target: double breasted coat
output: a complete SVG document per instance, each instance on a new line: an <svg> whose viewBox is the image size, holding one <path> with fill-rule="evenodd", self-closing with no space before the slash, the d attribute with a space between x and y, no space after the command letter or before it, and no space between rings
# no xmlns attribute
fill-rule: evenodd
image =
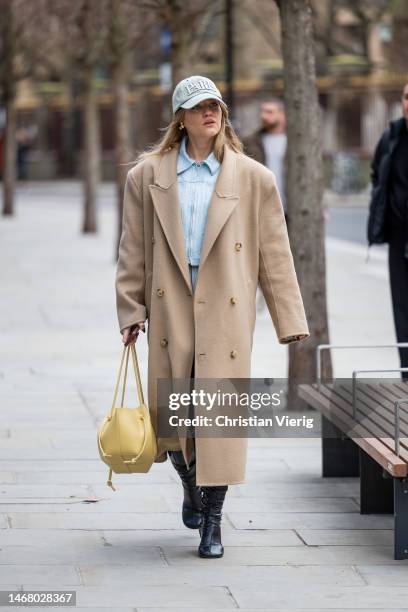
<svg viewBox="0 0 408 612"><path fill-rule="evenodd" d="M145 158L128 172L125 189L122 231L116 273L116 304L120 331L142 320L148 320L148 401L153 425L156 429L157 409L157 378L190 378L193 364L196 378L251 378L251 355L256 314L256 290L259 282L280 343L291 342L296 335L310 336L288 238L283 209L273 173L261 164L225 144L221 167L210 203L195 291L192 290L181 217L176 168L180 144L176 144L169 152ZM210 486L245 482L247 438L196 437L195 442L197 484ZM167 450L182 450L187 464L191 457L192 439L187 437L158 438L157 463L167 460Z"/></svg>

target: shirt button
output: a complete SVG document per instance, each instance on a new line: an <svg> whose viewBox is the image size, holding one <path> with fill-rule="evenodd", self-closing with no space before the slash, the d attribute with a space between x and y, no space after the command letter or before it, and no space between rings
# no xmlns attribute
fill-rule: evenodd
<svg viewBox="0 0 408 612"><path fill-rule="evenodd" d="M230 303L234 305L234 303L235 305L237 301L235 297L233 295L230 299Z"/></svg>
<svg viewBox="0 0 408 612"><path fill-rule="evenodd" d="M162 347L166 347L168 344L168 340L166 338L162 338L160 342L160 343Z"/></svg>
<svg viewBox="0 0 408 612"><path fill-rule="evenodd" d="M237 251L241 250L242 244L243 243L237 242L235 244L235 250Z"/></svg>
<svg viewBox="0 0 408 612"><path fill-rule="evenodd" d="M236 358L238 354L239 353L235 350L232 350L230 353L230 357L232 358Z"/></svg>
<svg viewBox="0 0 408 612"><path fill-rule="evenodd" d="M157 294L160 298L161 297L164 295L164 289L160 288L158 288L157 290Z"/></svg>

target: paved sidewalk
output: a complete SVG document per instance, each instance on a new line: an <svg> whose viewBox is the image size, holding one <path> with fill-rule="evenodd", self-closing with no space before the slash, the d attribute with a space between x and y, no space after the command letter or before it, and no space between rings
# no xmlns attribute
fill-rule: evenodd
<svg viewBox="0 0 408 612"><path fill-rule="evenodd" d="M27 186L19 191L16 217L0 219L2 298L0 305L0 378L1 408L0 441L0 589L74 589L77 593L77 610L102 610L152 612L169 609L203 611L232 610L284 612L316 611L408 610L407 561L393 561L393 517L359 514L359 479L321 479L320 440L250 440L247 483L231 486L226 498L223 525L224 558L206 561L197 557L198 534L185 529L180 518L181 488L171 464L155 464L148 475L114 476L117 492L106 487L107 469L98 457L95 428L110 407L122 346L115 313L113 248L116 219L112 204L113 188L104 186L99 209L100 231L97 236L80 235L81 213L78 184ZM374 250L366 264L366 249L330 238L327 243L329 306L331 341L343 344L387 343L395 341L384 249ZM268 315L259 313L254 341L252 376L285 376L287 347L279 346ZM374 352L356 351L356 367L398 366L396 350ZM334 354L335 374L342 377L350 375L350 356L339 351ZM143 378L146 373L146 336L137 344Z"/></svg>

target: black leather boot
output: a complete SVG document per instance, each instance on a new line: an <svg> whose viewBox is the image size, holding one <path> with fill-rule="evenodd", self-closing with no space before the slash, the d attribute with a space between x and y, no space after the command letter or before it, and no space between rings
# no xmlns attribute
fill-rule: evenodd
<svg viewBox="0 0 408 612"><path fill-rule="evenodd" d="M221 540L221 523L223 503L228 489L228 485L222 486L202 486L203 523L200 529L201 541L198 550L199 557L210 558L217 558L223 556L224 550Z"/></svg>
<svg viewBox="0 0 408 612"><path fill-rule="evenodd" d="M184 493L184 497L182 509L182 519L185 526L191 529L198 529L202 523L202 511L201 488L196 485L196 461L194 453L188 469L187 468L182 451L168 451L169 456L172 463L181 478Z"/></svg>

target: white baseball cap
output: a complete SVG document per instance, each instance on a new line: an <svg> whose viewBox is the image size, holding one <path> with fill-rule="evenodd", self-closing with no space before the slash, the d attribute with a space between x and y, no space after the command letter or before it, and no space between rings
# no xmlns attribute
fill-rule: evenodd
<svg viewBox="0 0 408 612"><path fill-rule="evenodd" d="M214 98L226 107L219 90L213 81L205 77L196 75L184 79L177 84L174 90L172 98L173 114L180 108L190 109L197 104L202 101L209 98Z"/></svg>

